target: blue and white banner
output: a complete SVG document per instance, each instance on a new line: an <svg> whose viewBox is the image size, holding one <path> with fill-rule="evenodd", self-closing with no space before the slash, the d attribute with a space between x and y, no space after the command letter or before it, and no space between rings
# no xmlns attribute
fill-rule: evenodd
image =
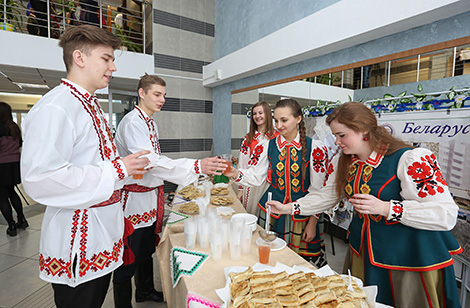
<svg viewBox="0 0 470 308"><path fill-rule="evenodd" d="M470 199L470 110L466 109L452 109L448 112L445 110L421 111L394 113L382 114L378 119L379 125L383 125L395 136L405 141L419 146L428 148L436 154L440 163L443 174L453 194L463 198Z"/></svg>

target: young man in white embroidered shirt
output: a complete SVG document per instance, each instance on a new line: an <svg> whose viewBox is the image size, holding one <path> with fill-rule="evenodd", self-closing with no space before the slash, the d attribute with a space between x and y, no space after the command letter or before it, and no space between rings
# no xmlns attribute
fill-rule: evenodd
<svg viewBox="0 0 470 308"><path fill-rule="evenodd" d="M151 153L145 156L150 159L151 170L140 179L133 180L131 184L124 186L123 198L125 203L124 216L133 223L135 231L129 238L129 245L135 256L135 262L129 265L119 267L115 272L113 278L113 286L115 307L120 308L132 307L131 302L132 295L131 278L135 274L136 291L135 296L136 302L151 301L163 302L162 293L155 290L153 280L153 262L152 255L155 251L155 246L159 241L158 233L162 231L162 226L164 210L163 184L164 180L182 185L187 185L197 180L201 173L212 174L222 174L220 170L224 170L223 160L216 157L199 160L182 158L173 160L161 154L157 125L152 117L154 113L160 112L165 102L166 90L166 82L158 76L145 74L139 81L138 90L139 104L120 121L116 134L116 141L120 155L148 149Z"/></svg>
<svg viewBox="0 0 470 308"><path fill-rule="evenodd" d="M27 115L23 123L23 148L21 160L21 170L24 189L36 202L47 205L42 224L39 256L40 278L52 284L56 307L101 307L107 292L112 272L122 264L124 221L121 200L121 189L127 176L135 174L143 174L147 171L137 171L148 166L148 158L140 157L149 151L140 151L125 157L119 158L110 128L94 94L96 90L107 86L116 68L114 64L114 50L120 46L120 40L108 31L92 26L85 25L66 29L58 44L63 48L63 55L68 77L40 99Z"/></svg>

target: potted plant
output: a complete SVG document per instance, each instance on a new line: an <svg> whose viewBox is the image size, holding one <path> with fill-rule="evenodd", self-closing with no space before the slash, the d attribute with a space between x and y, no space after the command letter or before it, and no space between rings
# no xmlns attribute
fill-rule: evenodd
<svg viewBox="0 0 470 308"><path fill-rule="evenodd" d="M17 0L2 0L0 3L0 15L1 29L9 31L15 31L15 29L20 30L18 31L24 32L22 26L24 23L23 19L25 14L26 8L22 2Z"/></svg>

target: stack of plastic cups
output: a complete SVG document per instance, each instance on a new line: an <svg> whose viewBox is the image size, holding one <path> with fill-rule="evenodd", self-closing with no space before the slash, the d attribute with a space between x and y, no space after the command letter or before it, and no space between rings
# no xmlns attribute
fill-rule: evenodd
<svg viewBox="0 0 470 308"><path fill-rule="evenodd" d="M221 229L220 227L216 227L210 235L211 255L214 261L218 261L222 259L223 234Z"/></svg>
<svg viewBox="0 0 470 308"><path fill-rule="evenodd" d="M222 246L223 252L224 252L228 251L229 247L229 243L230 225L230 221L225 219L221 219L220 222L221 233L223 234L223 241Z"/></svg>
<svg viewBox="0 0 470 308"><path fill-rule="evenodd" d="M202 249L206 249L209 248L209 224L207 218L204 216L199 215L198 214L197 219L198 240L198 241Z"/></svg>
<svg viewBox="0 0 470 308"><path fill-rule="evenodd" d="M244 219L242 218L238 218L236 219L232 219L231 224L230 237L229 235L230 252L231 260L234 261L239 261L241 257L241 240L245 223Z"/></svg>
<svg viewBox="0 0 470 308"><path fill-rule="evenodd" d="M249 254L250 252L252 236L253 231L251 226L245 224L243 228L243 232L241 238L241 253L245 254Z"/></svg>
<svg viewBox="0 0 470 308"><path fill-rule="evenodd" d="M190 250L194 249L196 244L197 230L197 222L195 218L189 218L191 219L186 219L184 222L184 230L186 241L186 248Z"/></svg>

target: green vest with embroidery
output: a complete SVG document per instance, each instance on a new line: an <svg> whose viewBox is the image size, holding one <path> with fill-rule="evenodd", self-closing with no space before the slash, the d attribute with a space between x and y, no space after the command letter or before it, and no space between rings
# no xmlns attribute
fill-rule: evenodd
<svg viewBox="0 0 470 308"><path fill-rule="evenodd" d="M422 230L406 226L397 221L389 221L381 215L366 215L355 212L348 231L349 235L350 245L354 253L359 254L362 249L367 249L371 264L382 268L411 271L428 271L443 268L452 264L451 254L461 251L460 246L449 231L436 231ZM397 200L402 202L400 182L397 176L397 168L399 160L405 151L410 149L402 149L392 154L384 156L379 166L375 168L363 162L357 161L351 165L345 190L348 197L352 197L355 193L372 195L383 201Z"/></svg>

